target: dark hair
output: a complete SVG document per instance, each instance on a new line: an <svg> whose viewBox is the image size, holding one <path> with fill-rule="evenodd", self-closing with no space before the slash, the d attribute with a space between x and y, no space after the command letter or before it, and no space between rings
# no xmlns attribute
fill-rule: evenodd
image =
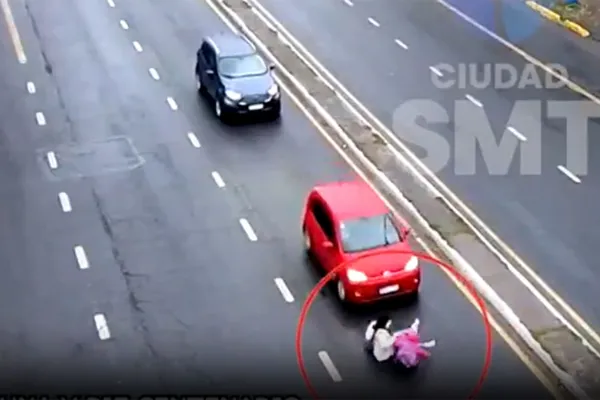
<svg viewBox="0 0 600 400"><path fill-rule="evenodd" d="M385 315L386 316L382 316L378 317L373 327L374 331L377 331L379 329L387 329L387 325L391 320L391 318L389 316Z"/></svg>

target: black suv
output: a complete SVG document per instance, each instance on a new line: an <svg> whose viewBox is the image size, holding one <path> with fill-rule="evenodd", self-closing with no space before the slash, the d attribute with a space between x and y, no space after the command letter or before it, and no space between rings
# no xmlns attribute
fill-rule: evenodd
<svg viewBox="0 0 600 400"><path fill-rule="evenodd" d="M229 115L255 113L267 113L275 119L279 117L281 108L279 87L275 82L272 75L273 66L268 66L252 44L243 37L232 33L225 33L204 38L198 51L195 72L197 87L200 93L208 95L214 104L214 112L219 119L225 120Z"/></svg>

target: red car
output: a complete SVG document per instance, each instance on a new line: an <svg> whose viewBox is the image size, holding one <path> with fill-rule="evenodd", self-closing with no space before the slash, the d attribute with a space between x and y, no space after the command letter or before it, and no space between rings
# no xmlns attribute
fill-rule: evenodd
<svg viewBox="0 0 600 400"><path fill-rule="evenodd" d="M350 264L336 275L337 294L342 302L367 303L390 297L402 295L411 295L417 298L421 280L421 275L418 258L410 255L397 254L398 250L411 250L408 239L410 231L391 212L380 197L365 182L338 182L316 186L308 196L303 217L303 232L306 250L309 256L328 272L343 262L365 255L375 254L371 257L365 257Z"/></svg>

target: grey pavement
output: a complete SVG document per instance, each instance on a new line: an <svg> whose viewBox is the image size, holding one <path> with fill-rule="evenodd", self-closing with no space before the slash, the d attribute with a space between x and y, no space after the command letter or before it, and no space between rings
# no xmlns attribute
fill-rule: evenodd
<svg viewBox="0 0 600 400"><path fill-rule="evenodd" d="M216 121L208 107L196 95L193 79L193 57L202 35L227 29L202 2L122 1L113 9L102 0L51 2L32 0L11 5L30 61L25 65L17 64L5 31L0 36L2 55L0 137L2 166L0 263L3 273L0 283L0 360L11 367L0 376L3 391L73 392L246 393L305 394L294 355L294 333L301 303L318 279L315 270L303 260L299 220L305 195L315 183L355 177L326 146L322 138L285 95L282 121L226 127ZM483 363L484 334L479 314L437 269L424 265L423 293L417 305L387 304L364 313L343 312L327 290L317 299L307 321L304 348L308 370L322 397L363 396L421 398L466 396L475 384ZM373 312L389 311L399 327L421 317L424 335L439 340L432 359L415 376L404 376L391 369L372 364L362 350L362 333ZM491 369L480 398L516 396L550 397L542 385L511 349L496 334ZM344 380L334 384L316 356L321 349L328 352ZM93 315L105 314L112 338L101 342L95 329ZM285 304L272 279L284 278L296 300ZM79 270L72 248L77 245L85 248L90 268ZM259 240L250 242L238 222L243 217L251 224ZM60 166L51 171L42 158L47 151L55 151ZM68 193L73 210L63 214L57 197L59 192ZM202 146L198 149L189 144L187 133L194 132ZM38 127L33 114L43 111L48 124ZM211 175L216 170L226 185L219 189ZM178 110L172 111L166 103L167 96L177 100ZM26 81L36 82L36 94L26 93ZM147 71L152 67L160 73L160 81L154 81ZM144 46L141 53L133 49L133 40ZM122 30L119 20L126 20L130 29Z"/></svg>

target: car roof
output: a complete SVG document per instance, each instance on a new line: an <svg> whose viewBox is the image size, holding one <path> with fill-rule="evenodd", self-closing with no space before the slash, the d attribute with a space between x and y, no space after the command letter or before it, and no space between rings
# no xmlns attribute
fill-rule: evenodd
<svg viewBox="0 0 600 400"><path fill-rule="evenodd" d="M383 201L371 187L363 181L341 181L316 186L313 190L327 203L331 210L339 220L343 220L367 217L371 217L388 213L389 209Z"/></svg>
<svg viewBox="0 0 600 400"><path fill-rule="evenodd" d="M205 38L205 41L211 42L216 49L220 57L228 57L252 54L256 53L256 49L250 42L240 35L232 33L219 33Z"/></svg>

